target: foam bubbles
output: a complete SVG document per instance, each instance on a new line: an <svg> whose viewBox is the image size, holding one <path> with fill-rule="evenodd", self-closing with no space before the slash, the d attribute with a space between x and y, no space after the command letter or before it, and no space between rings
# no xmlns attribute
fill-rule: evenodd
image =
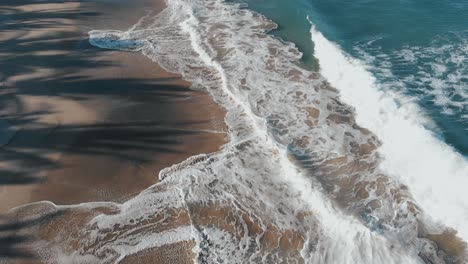
<svg viewBox="0 0 468 264"><path fill-rule="evenodd" d="M315 45L316 57L320 60L321 73L331 84L339 89L343 100L356 108L357 122L373 131L382 140L382 146L378 149L384 159L381 165L382 169L389 174L399 178L408 185L417 202L425 212L439 222L455 228L464 239L468 241L468 202L466 198L466 186L468 186L468 161L449 146L442 142L429 130L425 127L427 122L416 104L398 93L383 89L370 72L366 70L367 66L361 61L351 57L343 52L339 46L329 41L318 31L312 26L311 33ZM413 61L425 51L419 51L415 55L411 50L407 50L401 54L408 61ZM437 64L430 66L436 70L436 74L443 74L447 69L442 65ZM442 86L434 79L432 83L433 87ZM447 100L439 98L440 103L446 104Z"/></svg>
<svg viewBox="0 0 468 264"><path fill-rule="evenodd" d="M168 8L156 15L147 15L128 31L96 30L90 32L90 42L104 48L130 49L137 40L137 49L169 71L180 73L198 89L206 89L227 111L226 122L229 128L230 142L218 153L193 157L182 163L161 171L159 183L123 205L124 210L116 215L106 215L95 218L96 234L106 233L119 221L146 219L153 215L176 208L185 214L197 243L196 250L199 260L210 262L224 256L229 263L266 263L289 262L325 263L420 263L421 245L418 233L420 214L410 194L399 181L384 174L379 165L381 160L376 150L380 143L374 134L356 124L353 108L343 103L337 90L331 86L318 74L299 67L298 62L302 55L292 43L286 43L266 33L277 26L261 15L236 4L210 0L193 1L172 0L167 2ZM398 108L392 100L386 99L377 102L368 98L358 98L371 110L380 107ZM380 115L374 119L381 123Z"/></svg>
<svg viewBox="0 0 468 264"><path fill-rule="evenodd" d="M385 83L380 84L387 89L394 89L401 86L410 91L422 101L430 101L445 114L459 118L461 122L468 122L464 115L468 110L468 59L466 55L468 52L468 37L453 34L449 34L450 38L443 38L439 37L427 46L406 46L400 49L385 53L368 43L360 44L359 42L356 47L357 52L371 65L377 65L371 69L382 78ZM391 71L398 71L397 78Z"/></svg>

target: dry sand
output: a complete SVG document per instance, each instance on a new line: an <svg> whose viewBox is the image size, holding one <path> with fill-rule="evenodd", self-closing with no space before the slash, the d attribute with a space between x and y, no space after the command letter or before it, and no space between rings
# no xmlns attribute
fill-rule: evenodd
<svg viewBox="0 0 468 264"><path fill-rule="evenodd" d="M0 3L1 14L0 21L0 144L0 262L39 263L36 258L29 258L22 248L31 236L31 230L24 225L29 221L15 214L13 223L7 216L7 211L16 206L45 200L64 205L93 201L107 201L122 202L137 194L158 181L158 174L161 169L180 162L193 155L217 151L226 140L224 117L225 111L214 103L207 93L189 90L189 84L176 75L168 73L141 54L98 49L88 43L87 32L91 29L103 29L107 28L124 29L132 25L149 10L162 10L164 1L132 1L102 0L90 2L55 1L5 0ZM80 223L80 216L69 220L67 225ZM47 235L36 230L34 237Z"/></svg>
<svg viewBox="0 0 468 264"><path fill-rule="evenodd" d="M10 142L4 145L0 159L3 174L9 180L0 192L0 212L22 204L45 200L60 204L74 204L92 201L109 201L122 202L157 182L157 174L162 169L198 153L215 152L225 141L224 111L217 106L206 93L188 90L189 84L181 80L179 76L165 72L147 58L135 53L102 50L91 46L87 41L87 31L91 29L123 29L132 25L143 15L145 9L157 10L163 7L158 2L133 2L111 0L82 4L71 2L47 4L48 0L35 4L26 4L28 0L11 0L9 8L13 15L3 28L1 40L7 43L0 52L7 60L0 60L2 79L6 88L1 96L6 105L0 110L4 120L12 125L1 125L13 137L0 140ZM59 252L71 254L81 249L91 252L98 252L117 237L122 236L121 229L126 228L134 233L153 232L187 225L206 226L222 230L240 238L247 235L254 239L265 231L260 242L265 250L274 254L287 254L299 261L304 240L301 234L292 230L281 230L273 224L260 219L253 219L230 208L217 206L193 206L190 212L160 212L164 217L162 224L155 224L157 218L123 227L117 224L113 229L100 231L106 234L91 247L86 246L88 222L99 214L110 215L115 213L109 206L101 210L73 209L55 209L43 203L12 210L4 223L0 217L0 242L4 244L2 255L16 256L14 263L43 263L36 255L57 247ZM186 241L155 248L150 248L125 258L123 263L190 263L196 255L192 251L195 241ZM48 210L53 211L48 215L37 214ZM267 225L267 230L263 230L259 223ZM42 241L39 245L28 242ZM145 6L149 8L139 8L134 5Z"/></svg>
<svg viewBox="0 0 468 264"><path fill-rule="evenodd" d="M29 254L28 242L47 241L34 249L41 252L40 246L57 246L72 250L80 248L80 235L89 220L99 214L114 215L111 206L97 210L63 209L40 217L41 209L54 211L48 203L41 203L12 210L16 206L45 200L64 205L96 201L123 202L155 183L160 170L196 154L215 152L226 142L224 112L206 93L189 90L189 84L176 75L168 73L143 56L136 53L103 50L88 45L87 32L92 29L124 29L132 25L149 10L163 9L162 1L148 1L100 0L91 2L14 0L3 0L0 5L0 89L0 263L41 263L36 257ZM260 219L251 219L230 209L214 205L207 207L193 207L190 216L174 212L163 225L157 226L147 222L148 228L141 228L139 232L192 224L217 228L243 238L246 233L253 238L266 231L260 242L266 251L289 255L299 260L304 241L301 234L291 230L281 230L269 222L265 231L257 223L265 223ZM155 248L151 248L125 258L122 263L190 263L195 256L192 251L194 241L186 241ZM458 256L464 252L465 246L449 237L453 234L430 238L448 253ZM111 239L120 234L118 226L108 231ZM307 109L312 117L317 116L316 109ZM246 230L239 226L242 220L248 224ZM375 146L367 146L362 152L372 151ZM346 161L334 160L332 166ZM299 217L308 217L309 211ZM160 212L168 216L172 212Z"/></svg>
<svg viewBox="0 0 468 264"><path fill-rule="evenodd" d="M146 9L157 10L163 8L162 2L134 1L130 4L120 1L99 1L92 3L15 0L3 2L0 6L7 13L2 22L0 37L2 44L0 52L1 102L0 108L2 143L0 154L0 212L22 204L44 200L49 200L59 204L73 204L91 201L122 201L155 183L160 170L196 154L216 151L225 141L224 113L206 93L189 90L189 83L182 81L179 76L165 72L156 64L140 54L99 49L90 45L87 39L87 31L93 28L108 28L123 29L132 25L143 15Z"/></svg>
<svg viewBox="0 0 468 264"><path fill-rule="evenodd" d="M131 5L123 2L107 1L92 3L16 0L3 2L0 6L5 12L0 29L0 47L1 114L0 189L0 213L22 204L45 200L60 204L73 204L90 201L122 201L157 182L158 172L162 169L196 154L216 151L225 141L224 113L206 93L191 91L188 83L181 80L179 76L168 73L140 54L101 50L88 44L87 32L92 26L98 28L125 28L136 22L144 13L145 8L139 8L134 0ZM163 8L161 4L140 1L139 5L155 10Z"/></svg>

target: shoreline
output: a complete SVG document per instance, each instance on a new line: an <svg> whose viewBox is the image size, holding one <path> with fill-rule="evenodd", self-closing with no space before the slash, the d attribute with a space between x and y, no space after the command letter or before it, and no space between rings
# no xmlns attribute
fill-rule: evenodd
<svg viewBox="0 0 468 264"><path fill-rule="evenodd" d="M5 41L12 44L3 49L11 52L3 66L13 70L2 74L5 79L4 83L10 96L17 101L1 111L7 122L18 128L7 144L2 146L2 174L10 175L0 188L0 212L25 204L46 200L65 205L96 201L122 202L137 194L158 181L158 172L193 155L217 151L226 141L225 135L224 112L207 93L190 90L190 84L184 81L177 75L166 72L155 63L138 53L101 50L88 44L87 29L91 26L98 28L131 26L146 10L123 3L113 5L111 1L97 3L42 3L21 5L21 2L11 2L9 7L16 15L3 28L8 31ZM40 28L31 26L19 29L13 27L20 21L13 19L23 12L28 12L23 21L37 21L34 16L36 11L48 22L52 21L61 26L46 23ZM149 6L154 10L161 10L164 6L158 1L152 1ZM34 67L34 73L21 69L20 65L26 67L30 61ZM14 53L13 45L20 46L25 58ZM149 5L149 1L140 1L139 6Z"/></svg>
<svg viewBox="0 0 468 264"><path fill-rule="evenodd" d="M335 252L351 249L353 256L339 256L342 261L352 258L372 260L372 256L362 255L362 250L375 251L390 259L411 259L437 262L464 254L466 245L453 233L432 236L426 233L424 223L415 222L403 225L418 231L407 236L414 239L418 252L406 249L405 244L389 245L375 233L387 222L372 223L373 211L393 202L405 204L408 215L399 209L397 218L413 220L420 213L407 188L381 173L372 183L353 175L377 172L377 140L369 130L357 126L353 112L340 102L339 93L331 86L315 87L317 92L327 90L337 96L323 97L330 112L324 117L320 101L306 101L317 96L307 88L317 76L298 69L286 73L285 87L292 81L302 84L294 94L265 80L265 87L278 89L264 91L267 95L284 93L278 104L268 107L273 100L258 100L259 112L266 116L276 113L278 118L274 135L284 136L285 145L291 138L298 153L320 147L320 142L314 141L313 131L339 132L338 125L354 138L367 140L350 142L348 151L353 155L328 159L319 166L310 167L310 176L319 178L319 186L328 187L329 194L338 186L341 192L331 199L321 199L322 190L311 188L301 174L282 170L296 167L292 162L297 161L299 167L307 168L309 160L300 165L291 151L283 153L265 143L264 138L270 139L269 130L261 131L266 136L228 146L216 152L226 141L222 117L226 114L206 94L188 89L189 85L178 76L164 72L143 56L135 53L96 49L83 40L70 43L79 58L84 55L89 63L83 67L50 73L46 71L12 82L29 92L21 95L21 103L26 102L24 111L35 111L34 117L41 121L30 126L25 122L4 150L17 149L17 154L37 158L31 162L46 163L38 168L45 173L32 179L47 179L45 183L28 182L35 189L27 191L30 200L40 197L56 197L64 207L48 202L29 204L9 210L5 219L0 217L0 227L12 227L2 235L28 239L6 249L25 250L16 254L38 254L41 261L150 263L155 261L185 263L196 258L203 261L232 250L233 257L247 237L250 254L269 256L274 255L305 262L304 253L321 257L321 252L310 247L314 244L328 251L328 243L342 242ZM281 104L302 106L306 115L281 119ZM337 222L321 220L344 216L333 202L354 211L363 218L342 218ZM121 15L117 27L102 15L103 24L95 28L125 28L121 23L133 20ZM220 41L215 31L198 32L200 38L216 43ZM304 134L287 134L293 123L306 124ZM207 88L222 105L231 110L229 102L215 96L220 83ZM257 80L245 78L237 88L256 88ZM317 230L331 231L328 239L308 234ZM69 57L72 53L64 50L41 53ZM354 231L355 236L333 231L336 226ZM368 187L381 193L370 201ZM164 54L174 54L173 46L181 48L172 42ZM369 234L370 240L354 240L361 234ZM93 22L87 21L80 31L84 34ZM36 134L43 140L42 145L33 145ZM46 91L33 93L38 82ZM196 83L202 73L186 78ZM176 165L167 170L159 171L166 163ZM198 70L197 65L189 62L181 64ZM135 32L144 32L143 38L147 37L148 31L135 28ZM235 123L243 133L245 123ZM160 47L164 47L159 39L151 39ZM238 112L240 120L250 113ZM158 170L163 181L156 184ZM234 117L226 121L232 129ZM169 20L169 27L180 22ZM276 59L275 54L268 54L267 58ZM200 152L214 154L192 156ZM191 158L176 162L182 156ZM335 150L325 148L327 154ZM234 15L230 21L239 21ZM255 96L245 96L254 101Z"/></svg>
<svg viewBox="0 0 468 264"><path fill-rule="evenodd" d="M125 52L100 49L89 44L88 30L106 28L126 29L139 20L149 9L155 12L164 9L163 1L143 0L132 2L101 0L97 2L36 3L11 1L0 5L12 13L0 28L5 33L0 37L4 44L1 66L0 81L5 88L0 93L0 97L5 103L0 107L1 129L6 130L16 129L10 138L1 138L0 155L0 201L0 263L46 263L63 260L63 254L75 254L76 241L72 241L88 231L87 222L100 214L113 214L127 202L159 182L159 171L182 162L195 155L217 152L227 143L225 112L208 93L190 89L191 84L177 75L164 70L156 63L137 52ZM187 261L193 259L192 242L183 242L128 256L127 262L135 259L141 263L151 263L151 259ZM185 218L175 215L171 219L182 224ZM174 249L178 251L177 255L171 254Z"/></svg>

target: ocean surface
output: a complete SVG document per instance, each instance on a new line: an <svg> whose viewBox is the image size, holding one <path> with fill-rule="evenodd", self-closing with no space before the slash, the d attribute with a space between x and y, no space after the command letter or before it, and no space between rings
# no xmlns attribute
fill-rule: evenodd
<svg viewBox="0 0 468 264"><path fill-rule="evenodd" d="M310 43L310 24L307 17L328 40L339 45L343 52L363 62L367 70L377 79L380 89L394 91L403 94L414 100L436 126L430 127L437 136L464 156L468 155L468 141L466 137L468 128L468 49L468 20L466 16L468 9L468 2L464 0L448 1L379 1L348 1L340 0L324 1L320 0L266 1L247 0L249 7L264 14L281 26L273 33L282 38L296 43L304 55L304 62L310 65L316 64L314 53L314 43Z"/></svg>
<svg viewBox="0 0 468 264"><path fill-rule="evenodd" d="M97 29L89 32L91 44L102 48L141 52L169 71L179 73L193 84L193 88L208 91L227 112L225 121L229 128L229 143L216 153L200 155L162 171L159 176L161 181L122 206L119 215L101 216L93 220L93 237L105 236L115 222L127 222L131 226L159 212L178 210L189 212L191 222L159 233L146 233L126 241L123 236L118 244L107 243L102 251L119 252L120 258L152 246L195 240L196 260L201 263L465 263L467 259L464 241L468 241L468 34L468 1L370 0L251 0L228 2L217 0L167 0L168 7L159 14L150 13L129 29ZM230 216L213 223L200 216L213 208Z"/></svg>

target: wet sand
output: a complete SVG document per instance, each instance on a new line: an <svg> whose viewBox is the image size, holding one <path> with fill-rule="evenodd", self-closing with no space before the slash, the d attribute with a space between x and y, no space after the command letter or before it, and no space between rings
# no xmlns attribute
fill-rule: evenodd
<svg viewBox="0 0 468 264"><path fill-rule="evenodd" d="M56 207L46 202L17 207L23 204L46 200L61 205L72 205L86 202L107 201L122 203L158 181L157 177L160 170L196 154L215 152L225 141L224 111L217 106L207 94L190 90L189 84L176 75L167 73L140 54L103 50L90 46L87 40L87 32L91 29L123 29L132 25L148 10L162 9L161 3L140 0L131 2L111 0L89 3L21 0L4 2L0 6L7 14L1 18L0 41L5 44L0 49L1 104L0 201L0 254L0 263L61 263L60 254L86 253L95 257L111 257L107 263L114 263L116 252L106 250L133 236L147 238L178 227L208 227L223 231L239 239L248 236L253 240L258 238L263 250L273 254L287 255L301 263L300 253L305 243L305 235L294 230L283 230L263 219L250 217L232 208L215 205L191 205L182 210L169 210L157 212L148 219L134 219L129 223L116 221L109 229L96 229L91 223L95 217L110 218L125 210L112 203L64 207ZM121 263L189 263L197 256L193 250L197 244L191 239L159 246L154 246L126 256ZM330 183L351 189L358 185L354 178L339 182L336 177L345 173L368 169L373 164L362 164L342 157L326 162L323 168ZM455 256L464 254L465 245L454 239L455 234L427 235L448 253ZM373 152L376 146L368 144L356 147L356 152L365 156ZM305 109L312 118L307 124L312 127L320 113L316 108ZM336 123L352 122L347 116L330 115L328 119ZM370 184L381 190L386 178L380 178ZM361 187L356 199L366 199L369 194ZM301 219L313 216L313 212L303 212L296 218ZM94 242L92 234L101 234L100 240ZM368 205L372 210L379 205L373 201ZM343 192L343 197L348 198L349 193Z"/></svg>
<svg viewBox="0 0 468 264"><path fill-rule="evenodd" d="M87 38L87 30L109 28L122 29L132 25L145 14L145 10L162 10L164 1L99 1L92 3L51 1L7 0L0 4L6 15L2 16L0 31L0 79L2 87L0 94L1 139L0 164L0 213L20 205L45 200L64 205L95 201L123 202L158 181L158 173L161 169L184 160L192 155L217 151L225 141L224 111L205 93L189 90L189 84L176 75L168 73L142 55L135 53L101 50L90 45Z"/></svg>
<svg viewBox="0 0 468 264"><path fill-rule="evenodd" d="M113 213L112 206L101 209L67 209L50 212L50 203L39 203L17 209L12 208L41 201L50 201L59 205L72 205L87 202L106 201L122 203L158 182L158 171L197 154L216 152L226 141L224 118L225 112L205 93L189 89L190 84L182 80L178 75L167 73L156 64L138 53L103 50L88 44L88 31L92 29L124 29L134 24L149 10L155 11L164 9L163 1L145 0L132 1L102 0L89 2L55 1L6 0L1 2L0 31L0 148L0 263L41 263L48 259L54 263L61 260L37 255L39 251L56 246L73 247L67 239L79 233L90 218L100 213ZM193 257L191 244L183 242L157 250L160 260L171 261L170 255L189 262ZM154 258L144 252L125 261L144 263L151 263ZM175 249L183 253L173 255Z"/></svg>

